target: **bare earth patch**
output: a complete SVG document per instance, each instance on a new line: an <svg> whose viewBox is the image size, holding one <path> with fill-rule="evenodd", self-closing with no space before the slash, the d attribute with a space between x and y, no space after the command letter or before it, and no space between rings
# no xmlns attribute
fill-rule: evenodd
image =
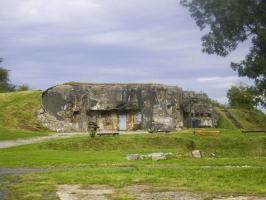
<svg viewBox="0 0 266 200"><path fill-rule="evenodd" d="M266 198L264 197L259 197L251 196L247 197L243 196L238 196L240 197L234 197L220 198L215 198L212 200L266 200Z"/></svg>
<svg viewBox="0 0 266 200"><path fill-rule="evenodd" d="M125 191L137 200L201 200L202 198L191 193L187 192L166 191L155 191L159 189L157 188L153 188L149 186L141 185L132 185L134 186L129 186L124 189Z"/></svg>
<svg viewBox="0 0 266 200"><path fill-rule="evenodd" d="M149 186L143 185L135 185L129 186L119 190L109 186L103 185L93 185L85 188L79 185L59 185L58 188L57 194L60 200L110 200L115 199L117 193L122 191L128 195L129 199L144 200L202 200L206 199L221 200L266 200L266 198L262 197L256 197L252 196L246 197L247 196L231 197L217 197L213 198L209 196L202 196L188 192L170 191L159 191L160 188L153 188Z"/></svg>
<svg viewBox="0 0 266 200"><path fill-rule="evenodd" d="M88 188L84 189L79 185L60 185L58 188L57 194L61 200L107 200L109 199L105 196L108 195L110 195L115 193L115 190L111 187L102 185L98 186L97 185L93 186L91 186Z"/></svg>

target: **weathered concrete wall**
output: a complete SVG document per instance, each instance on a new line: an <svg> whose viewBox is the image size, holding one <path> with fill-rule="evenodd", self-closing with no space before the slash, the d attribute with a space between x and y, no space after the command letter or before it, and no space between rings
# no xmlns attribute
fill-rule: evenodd
<svg viewBox="0 0 266 200"><path fill-rule="evenodd" d="M117 130L119 123L119 114L126 113L127 117L127 130L134 130L138 129L160 131L179 129L183 125L182 100L182 90L178 87L168 86L156 84L96 84L74 83L68 83L50 88L44 92L42 97L43 103L43 108L39 114L39 119L43 126L56 131L87 131L89 122L95 123L103 130Z"/></svg>
<svg viewBox="0 0 266 200"><path fill-rule="evenodd" d="M189 128L204 127L216 127L217 125L218 117L214 111L213 107L210 102L210 100L206 94L202 93L197 93L190 91L187 91L183 92L183 104L184 122L184 126Z"/></svg>

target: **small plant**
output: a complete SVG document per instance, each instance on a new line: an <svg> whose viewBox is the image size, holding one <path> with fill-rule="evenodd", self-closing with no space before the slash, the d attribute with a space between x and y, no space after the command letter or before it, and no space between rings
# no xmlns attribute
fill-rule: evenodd
<svg viewBox="0 0 266 200"><path fill-rule="evenodd" d="M187 149L192 150L194 150L196 147L196 145L194 141L193 140L189 140L186 145Z"/></svg>
<svg viewBox="0 0 266 200"><path fill-rule="evenodd" d="M94 130L92 130L88 133L90 133L90 137L93 138L96 136L96 131Z"/></svg>

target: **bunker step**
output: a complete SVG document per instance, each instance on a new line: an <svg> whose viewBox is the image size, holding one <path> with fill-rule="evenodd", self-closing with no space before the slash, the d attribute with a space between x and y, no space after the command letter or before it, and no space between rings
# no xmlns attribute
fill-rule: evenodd
<svg viewBox="0 0 266 200"><path fill-rule="evenodd" d="M233 115L228 109L223 109L223 111L228 119L234 124L237 128L242 129L244 128L241 124Z"/></svg>
<svg viewBox="0 0 266 200"><path fill-rule="evenodd" d="M96 133L96 135L103 136L109 135L112 136L118 136L119 134L119 132L117 131L100 131Z"/></svg>

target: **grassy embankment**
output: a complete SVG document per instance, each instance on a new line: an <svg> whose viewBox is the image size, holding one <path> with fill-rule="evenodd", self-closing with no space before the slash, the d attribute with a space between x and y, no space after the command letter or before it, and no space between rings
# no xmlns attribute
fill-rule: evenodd
<svg viewBox="0 0 266 200"><path fill-rule="evenodd" d="M230 108L226 110L233 116L233 118L244 128L242 129L251 130L266 130L266 116L262 111L255 109L235 108ZM218 128L229 129L237 129L237 128L230 118L227 117L223 107L215 107L215 110L219 117L218 124Z"/></svg>
<svg viewBox="0 0 266 200"><path fill-rule="evenodd" d="M234 108L230 108L229 110L232 114L239 122L244 128L244 129L251 130L261 129L266 130L266 116L262 111L254 109L248 109Z"/></svg>
<svg viewBox="0 0 266 200"><path fill-rule="evenodd" d="M27 91L23 92L0 93L0 140L8 140L12 139L29 137L47 135L48 131L41 128L37 121L37 112L40 107L41 103L41 91Z"/></svg>
<svg viewBox="0 0 266 200"><path fill-rule="evenodd" d="M58 184L80 184L84 185L97 184L111 185L118 188L133 184L143 184L176 190L225 194L266 195L266 138L265 134L256 133L254 134L243 134L238 130L221 130L222 134L218 136L197 136L192 134L192 131L184 131L180 133L164 134L127 135L116 137L98 137L94 138L84 137L65 139L1 150L0 167L38 167L51 169L51 171L39 173L33 173L26 175L22 175L17 179L18 181L8 186L10 191L15 191L10 193L10 199L18 197L27 199L41 199L44 194L48 191L55 191ZM129 161L126 160L126 155L130 153L139 153L144 154L153 152L170 152L174 153L166 161L153 161L149 160ZM198 149L203 150L204 156L202 159L191 158L191 150ZM210 153L216 153L215 159L210 157Z"/></svg>

